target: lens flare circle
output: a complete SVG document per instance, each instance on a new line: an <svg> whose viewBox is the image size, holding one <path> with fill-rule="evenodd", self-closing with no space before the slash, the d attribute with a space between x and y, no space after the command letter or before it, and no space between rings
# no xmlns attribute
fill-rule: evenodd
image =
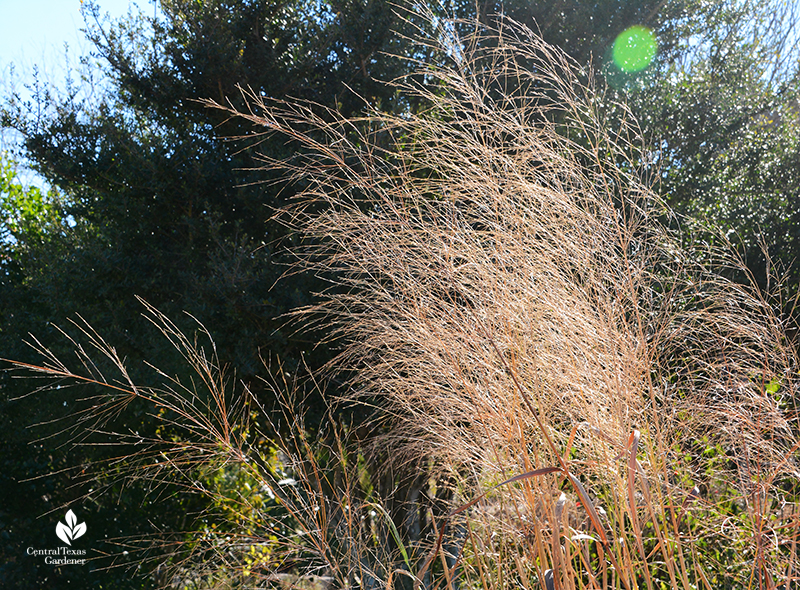
<svg viewBox="0 0 800 590"><path fill-rule="evenodd" d="M618 35L613 46L613 61L623 72L637 72L644 69L651 63L657 52L657 45L655 37L651 30L645 27L636 25L629 28Z"/></svg>

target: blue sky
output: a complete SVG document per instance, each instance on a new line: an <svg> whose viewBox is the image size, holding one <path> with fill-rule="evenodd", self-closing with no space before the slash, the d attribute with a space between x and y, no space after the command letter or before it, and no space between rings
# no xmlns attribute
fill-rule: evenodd
<svg viewBox="0 0 800 590"><path fill-rule="evenodd" d="M89 47L80 30L84 26L81 11L81 0L0 0L0 93L4 94L11 89L23 92L24 84L30 82L34 68L38 69L40 78L44 81L61 85L63 80L67 62L64 49L65 43L69 45L69 63L75 64L80 56L88 51ZM138 6L151 15L153 10L153 0L96 0L102 11L115 19L127 13L130 7ZM8 130L0 130L0 149L4 149L13 138ZM10 75L12 63L14 68L14 77Z"/></svg>
<svg viewBox="0 0 800 590"><path fill-rule="evenodd" d="M77 55L85 45L79 30L83 25L80 0L0 0L0 66L4 71L10 62L16 63L18 72L35 64L42 68L59 68L58 60L63 61L63 47L65 42L69 44L71 51ZM103 11L117 17L126 13L130 5L135 3L131 0L97 0L99 5ZM152 6L152 0L137 0L138 5L146 10L148 5Z"/></svg>

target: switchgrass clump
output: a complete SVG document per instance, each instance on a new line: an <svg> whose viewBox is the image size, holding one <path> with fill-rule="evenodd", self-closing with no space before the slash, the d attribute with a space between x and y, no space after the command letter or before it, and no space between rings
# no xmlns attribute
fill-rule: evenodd
<svg viewBox="0 0 800 590"><path fill-rule="evenodd" d="M342 352L327 369L348 380L341 402L366 405L377 413L371 448L342 426L311 436L298 415L282 370L271 370L270 390L288 411L276 415L226 378L217 361L152 307L148 315L183 355L195 374L191 383L161 372L154 388L135 385L116 351L86 325L82 336L96 352L75 345L83 366L75 370L47 352L41 366L20 365L53 377L91 384L106 391L89 403L77 430L108 437L108 426L132 403L143 404L162 425L151 437L111 435L134 451L113 461L115 473L206 495L213 501L201 527L186 535L156 570L156 581L168 587L241 587L331 585L343 588L582 588L790 588L798 577L800 447L795 352L767 299L752 285L730 281L745 268L730 250L688 244L649 180L659 175L645 163L653 160L631 117L613 117L603 94L567 57L521 26L506 21L499 31L429 18L433 36L420 42L421 53L439 60L395 84L402 103L427 106L397 116L374 111L355 121L303 103L271 102L250 94L250 112L229 111L297 144L297 156L288 161L264 160L296 181L302 196L281 217L307 236L300 260L333 283L319 305L297 312L298 319L327 324ZM102 355L118 375L112 379L90 359ZM394 509L387 491L407 505Z"/></svg>
<svg viewBox="0 0 800 590"><path fill-rule="evenodd" d="M433 481L453 481L453 514L437 524L450 530L429 538L430 556L419 564L416 585L575 588L763 588L788 587L797 576L799 442L795 351L785 336L782 322L753 283L743 284L726 279L745 267L730 250L692 245L673 227L678 224L652 186L651 156L631 117L610 117L604 93L566 56L523 27L506 21L499 31L451 24L431 19L435 38L424 47L444 65L423 65L414 76L395 82L398 93L427 108L394 116L375 111L355 121L311 105L271 101L250 95L251 111L239 115L298 144L298 156L288 161L265 161L291 175L305 190L285 219L309 237L302 259L334 284L322 303L301 313L332 326L343 350L330 369L350 375L348 401L378 407L388 427L379 444L392 448L395 462L426 464ZM491 487L478 503L464 503Z"/></svg>

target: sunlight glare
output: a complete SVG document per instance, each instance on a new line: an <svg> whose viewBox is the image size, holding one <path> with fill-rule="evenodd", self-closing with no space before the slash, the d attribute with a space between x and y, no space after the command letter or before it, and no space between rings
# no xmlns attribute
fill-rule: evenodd
<svg viewBox="0 0 800 590"><path fill-rule="evenodd" d="M650 29L640 26L632 26L621 33L616 39L613 46L613 61L623 72L638 72L649 66L656 54L657 46L655 37Z"/></svg>

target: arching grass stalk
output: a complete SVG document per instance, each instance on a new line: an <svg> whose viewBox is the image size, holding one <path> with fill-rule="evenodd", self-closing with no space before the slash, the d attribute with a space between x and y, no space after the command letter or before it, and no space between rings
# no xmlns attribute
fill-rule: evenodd
<svg viewBox="0 0 800 590"><path fill-rule="evenodd" d="M499 30L431 19L428 28L440 32L419 42L434 60L395 84L399 96L422 108L397 116L374 110L353 121L314 104L274 101L248 93L250 112L227 111L261 126L265 134L283 134L296 148L296 156L285 161L262 158L297 183L302 196L279 217L308 238L297 254L311 268L332 281L320 304L298 312L297 318L330 324L343 351L328 369L349 380L348 400L383 410L381 445L398 465L426 464L432 490L451 481L452 511L485 488L494 490L462 513L472 532L460 563L462 581L497 588L550 579L555 588L636 587L774 587L789 580L798 529L782 506L796 506L799 480L796 356L766 295L754 285L728 280L745 267L730 248L691 243L648 179L657 178L648 147L624 105L614 104L574 62L525 28L505 20ZM497 482L551 467L557 471L493 489ZM429 558L417 584L432 584L434 561ZM428 545L447 557L433 534ZM444 570L443 584L458 583Z"/></svg>
<svg viewBox="0 0 800 590"><path fill-rule="evenodd" d="M138 399L153 406L153 415L176 432L174 438L115 435L145 450L115 460L125 477L182 482L188 491L210 495L225 514L225 533L203 530L189 562L175 560L175 571L222 576L231 585L282 581L282 567L332 578L342 587L381 588L446 587L590 589L611 588L787 588L796 580L800 475L797 358L778 317L754 284L737 284L725 278L745 269L730 249L690 244L674 227L676 219L646 179L655 177L645 143L623 105L613 104L575 64L524 27L505 21L499 31L430 17L419 48L436 59L395 84L399 99L421 107L398 116L374 110L353 121L313 104L272 101L249 92L250 112L228 112L285 137L298 149L289 161L263 160L299 186L301 196L279 217L307 237L298 254L304 264L332 282L318 305L296 312L298 320L327 323L342 353L326 368L347 384L342 402L362 404L376 412L373 445L355 447L369 469L361 470L343 436L309 438L301 418L287 410L280 426L260 429L252 414L260 405L246 392L234 393L216 362L153 310L157 324L195 370L198 380L191 385L162 373L160 387L134 386L115 350L85 325L84 336L118 370L120 383L106 378L76 341L84 369L74 372L47 352L38 372L97 384L105 389L77 429L97 430ZM390 510L366 479L381 478L390 492L406 485L404 500ZM291 409L290 384L278 379L268 389ZM273 441L266 449L252 442L263 438Z"/></svg>

